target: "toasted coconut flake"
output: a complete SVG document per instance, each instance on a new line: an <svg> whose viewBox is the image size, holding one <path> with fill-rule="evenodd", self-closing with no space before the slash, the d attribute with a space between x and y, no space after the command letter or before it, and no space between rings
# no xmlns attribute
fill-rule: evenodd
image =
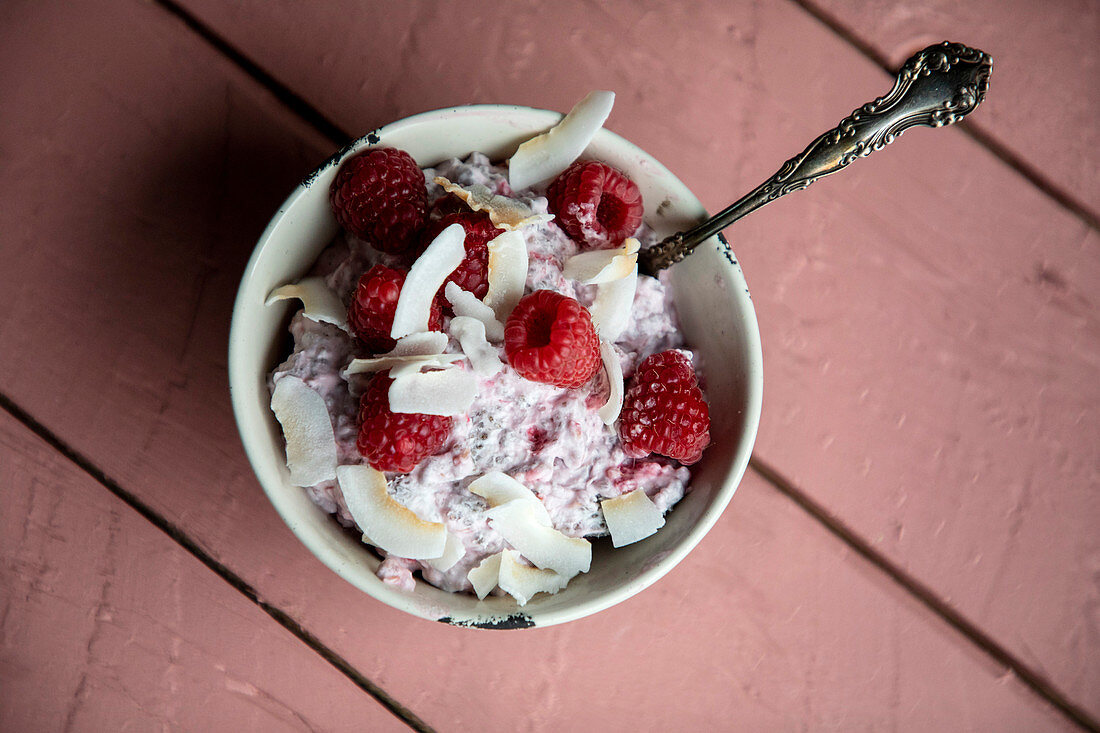
<svg viewBox="0 0 1100 733"><path fill-rule="evenodd" d="M542 592L554 594L566 586L569 578L550 570L534 568L522 563L519 558L519 554L511 550L503 550L501 556L498 577L498 585L513 597L520 606L524 605L536 594Z"/></svg>
<svg viewBox="0 0 1100 733"><path fill-rule="evenodd" d="M466 187L452 182L443 176L436 176L433 181L446 191L460 198L474 211L486 211L495 227L506 230L514 230L530 225L549 222L554 219L553 215L536 213L532 208L520 200L493 193L484 184L476 184Z"/></svg>
<svg viewBox="0 0 1100 733"><path fill-rule="evenodd" d="M539 568L552 570L568 578L589 570L592 550L590 542L582 538L570 537L553 528L539 523L537 510L528 501L510 501L488 510L489 524L517 551Z"/></svg>
<svg viewBox="0 0 1100 733"><path fill-rule="evenodd" d="M426 367L444 368L461 359L462 354L448 354L442 353L449 341L448 335L442 332L425 331L411 334L398 339L394 348L389 352L378 357L362 359L353 359L341 375L346 381L352 374L369 373L391 369L390 376L396 379L399 375L415 373Z"/></svg>
<svg viewBox="0 0 1100 733"><path fill-rule="evenodd" d="M432 241L410 269L403 284L394 313L391 337L397 339L414 333L429 331L430 312L433 299L445 280L459 265L465 257L465 231L461 224L455 223L447 227Z"/></svg>
<svg viewBox="0 0 1100 733"><path fill-rule="evenodd" d="M637 263L640 244L636 238L628 237L620 248L588 251L572 256L565 261L563 271L565 277L586 285L607 283L628 277Z"/></svg>
<svg viewBox="0 0 1100 733"><path fill-rule="evenodd" d="M618 417L622 409L624 398L624 379L620 361L617 353L613 345L605 339L600 339L600 353L609 383L610 389L608 400L598 411L598 415L606 425L612 425Z"/></svg>
<svg viewBox="0 0 1100 733"><path fill-rule="evenodd" d="M333 429L324 398L298 377L287 374L280 378L274 388L271 400L271 409L282 426L286 445L287 466L292 484L307 487L336 477L337 447Z"/></svg>
<svg viewBox="0 0 1100 733"><path fill-rule="evenodd" d="M483 599L497 586L502 556L502 552L498 552L486 558L476 567L470 570L467 575L479 600Z"/></svg>
<svg viewBox="0 0 1100 733"><path fill-rule="evenodd" d="M525 240L519 232L505 232L488 242L488 291L484 299L485 304L492 308L499 322L504 323L523 295L528 269L528 253Z"/></svg>
<svg viewBox="0 0 1100 733"><path fill-rule="evenodd" d="M554 127L522 144L509 161L509 184L513 190L519 191L552 179L569 167L584 151L610 114L615 98L613 91L592 91L584 98Z"/></svg>
<svg viewBox="0 0 1100 733"><path fill-rule="evenodd" d="M476 479L468 485L468 490L486 500L490 507L497 507L512 501L529 502L532 506L533 518L540 524L547 527L551 527L552 523L549 515L542 502L537 495L515 479L500 471L491 471Z"/></svg>
<svg viewBox="0 0 1100 733"><path fill-rule="evenodd" d="M390 368L388 376L395 380L401 377L420 373L424 368L437 367L436 360L431 360L427 362L412 361L396 365Z"/></svg>
<svg viewBox="0 0 1100 733"><path fill-rule="evenodd" d="M499 372L503 367L497 349L490 344L486 337L484 323L478 319L466 316L455 316L450 323L450 331L453 336L458 339L464 353L469 359L475 373L482 376L491 376Z"/></svg>
<svg viewBox="0 0 1100 733"><path fill-rule="evenodd" d="M451 305L455 315L475 318L483 322L486 337L490 342L498 343L504 339L504 326L497 318L492 308L481 301L472 293L461 288L455 282L448 282L445 287L445 296Z"/></svg>
<svg viewBox="0 0 1100 733"><path fill-rule="evenodd" d="M331 323L350 333L347 317L347 310L339 298L327 285L323 277L316 276L305 278L296 283L284 285L275 289L268 295L265 304L269 306L278 301L288 299L299 299L303 307L302 314L313 321Z"/></svg>
<svg viewBox="0 0 1100 733"><path fill-rule="evenodd" d="M392 377L396 378L399 374L417 372L426 367L442 368L462 358L462 354L432 354L430 355L386 356L364 359L353 359L340 375L346 380L350 375L376 372L390 369ZM407 370L400 369L406 366L416 368Z"/></svg>
<svg viewBox="0 0 1100 733"><path fill-rule="evenodd" d="M440 572L445 572L451 569L466 554L466 549L460 537L448 530L444 550L440 558L428 560L428 564Z"/></svg>
<svg viewBox="0 0 1100 733"><path fill-rule="evenodd" d="M639 541L657 532L665 523L662 513L642 489L637 489L622 496L601 501L600 505L612 539L613 547L619 547Z"/></svg>
<svg viewBox="0 0 1100 733"><path fill-rule="evenodd" d="M638 269L636 264L627 277L599 285L593 304L589 309L595 329L602 339L613 342L618 339L629 324L637 285Z"/></svg>
<svg viewBox="0 0 1100 733"><path fill-rule="evenodd" d="M438 355L442 354L447 345L449 340L446 334L440 331L424 331L410 334L397 339L395 346L392 350L383 356L419 356Z"/></svg>
<svg viewBox="0 0 1100 733"><path fill-rule="evenodd" d="M394 379L389 389L388 396L391 411L397 413L415 413L448 416L465 414L477 395L477 378L470 372L455 368L408 374L404 373Z"/></svg>
<svg viewBox="0 0 1100 733"><path fill-rule="evenodd" d="M385 475L367 465L344 465L337 468L336 475L350 514L365 536L370 538L370 542L384 551L402 558L427 560L439 558L444 555L448 534L444 524L423 520L388 494Z"/></svg>

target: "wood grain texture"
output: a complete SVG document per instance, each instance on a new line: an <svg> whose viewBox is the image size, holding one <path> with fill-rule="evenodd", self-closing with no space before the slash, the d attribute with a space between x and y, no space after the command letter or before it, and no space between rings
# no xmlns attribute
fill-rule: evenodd
<svg viewBox="0 0 1100 733"><path fill-rule="evenodd" d="M1052 714L1008 674L995 667L847 550L752 474L734 499L735 511L726 516L685 563L646 592L604 613L562 626L520 633L470 632L409 620L393 610L350 600L344 609L312 609L374 627L369 637L381 678L393 691L409 690L408 704L441 730L510 729L545 731L576 728L610 730L767 730L808 729L989 730L1018 725L1023 729L1069 729L1065 720ZM438 683L416 694L421 675L409 659L430 660Z"/></svg>
<svg viewBox="0 0 1100 733"><path fill-rule="evenodd" d="M299 175L327 154L329 146L167 14L143 3L71 7L6 3L0 28L20 27L0 44L0 97L21 100L3 120L1 182L12 194L0 213L0 289L0 385L18 404L180 528L411 709L441 729L671 726L948 729L1063 728L1066 721L756 477L748 480L715 532L668 578L616 610L561 627L511 635L454 629L406 617L367 598L325 570L295 539L268 505L238 447L225 384L225 345L236 282L256 235ZM611 126L668 161L711 207L768 174L792 151L827 125L882 90L883 76L795 10L746 4L728 18L669 17L668 7L649 3L632 16L600 15L580 30L556 7L518 6L527 36L494 30L507 56L482 76L450 58L430 57L434 29L467 29L455 6L402 5L391 13L293 16L289 4L252 17L224 5L236 24L217 27L262 40L270 67L349 129L360 131L408 112L469 101L513 101L563 109L593 86L624 90ZM857 318L881 314L889 289L923 276L899 312L868 328L897 338L911 318L944 313L961 290L981 303L990 285L974 276L998 262L993 251L963 249L966 279L949 287L920 248L931 235L950 237L963 221L1007 219L995 232L1013 252L1048 251L1076 298L1091 278L1081 235L991 159L971 178L936 167L984 159L971 143L949 131L904 139L920 173L861 161L867 175L852 187L832 181L752 217L735 239L760 308L770 372L762 453L869 537L888 532L898 511L897 497L881 487L899 477L921 487L919 517L952 517L955 532L992 557L1013 520L1002 516L994 477L970 484L964 512L947 490L930 491L924 443L896 446L888 427L913 395L895 392L896 341L864 340L839 308L885 277ZM954 544L937 541L933 525L906 517L905 544L883 547L971 613L970 583L992 599L975 616L1033 656L1065 689L1086 694L1095 684L1089 616L1076 642L1057 624L1089 612L1089 536L1075 523L1031 525L1036 512L1026 506L1016 519L1019 536L1044 536L1049 547L1021 544L996 583ZM820 382L858 359L868 362L859 375L883 395L870 420ZM955 217L933 227L906 212L913 233L901 238L876 209L909 191ZM949 487L988 424L946 420L965 443L937 469ZM1050 576L1042 605L1014 592L1025 552ZM1089 299L1078 314L1050 304L1044 332L1083 318L1082 344L1091 343ZM1040 495L1054 521L1071 505L1091 512L1086 492ZM995 197L987 210L968 197L944 199L941 174ZM855 69L840 90L816 70L833 57ZM783 56L789 31L815 40L806 59ZM723 50L692 73L669 60L690 57L701 47ZM935 402L918 424L924 437L952 414ZM1038 371L1057 382L1081 367L1040 360ZM1059 432L1074 471L1089 455L1071 435ZM713 82L729 109L718 109L689 90ZM695 23L657 47L645 42L674 22ZM621 57L579 53L614 41L627 49ZM866 457L883 455L890 473L862 472ZM959 347L960 359L973 371L987 355ZM873 269L849 273L839 251ZM982 310L976 331L1000 316ZM388 52L406 47L405 68ZM811 113L801 113L799 93L810 97ZM712 160L730 161L716 177ZM401 22L423 21L405 35ZM847 439L862 451L838 451ZM761 58L790 61L763 68ZM827 427L834 440L814 440Z"/></svg>
<svg viewBox="0 0 1100 733"><path fill-rule="evenodd" d="M5 413L0 414L0 729L7 731L114 730L245 730L250 731L351 730L408 731L404 724L168 538Z"/></svg>
<svg viewBox="0 0 1100 733"><path fill-rule="evenodd" d="M1100 591L1095 580L1100 544L1091 530L1100 516L1097 365L1100 361L1098 235L958 130L919 130L846 172L738 223L729 233L753 289L764 340L766 398L758 452L835 515L1069 695L1100 715ZM328 6L325 11L189 0L187 6L342 126L356 134L414 111L470 102L511 102L564 109L591 87L617 89L620 95L609 125L668 163L713 211L759 182L821 131L891 86L882 70L793 4L756 2L677 8L661 3L586 6L513 5L506 33L478 8L411 3L382 12L356 14L347 6ZM1009 9L993 11L974 36L999 58L990 105L1005 90L993 114L980 108L973 119L1011 140L1039 137L1023 121L1051 125L1081 168L1063 168L1070 181L1095 168L1095 125L1079 106L1094 104L1096 49L1082 46L1092 14L1070 35L1080 63L1040 65L1012 53L1035 31ZM1040 110L1053 99L1067 103L1065 117L1007 114L1007 110ZM1040 24L1072 25L1072 12L1058 10ZM1037 67L1066 81L1016 73ZM897 45L899 57L930 39Z"/></svg>

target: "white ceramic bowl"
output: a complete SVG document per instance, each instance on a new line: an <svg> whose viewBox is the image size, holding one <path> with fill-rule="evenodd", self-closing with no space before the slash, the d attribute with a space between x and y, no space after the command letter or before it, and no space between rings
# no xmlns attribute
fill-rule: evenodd
<svg viewBox="0 0 1100 733"><path fill-rule="evenodd" d="M467 106L420 114L380 128L333 156L316 170L289 196L263 233L246 268L234 307L229 348L229 371L232 402L245 450L260 482L279 514L304 544L336 573L368 594L396 608L424 618L487 628L520 628L551 625L579 618L616 604L649 586L679 563L713 525L730 500L746 468L758 426L762 388L762 360L756 318L743 275L724 241L717 237L671 269L674 298L689 346L701 354L710 409L712 444L693 468L692 491L669 513L665 526L655 535L627 547L613 550L607 540L596 540L591 571L576 577L558 595L539 594L521 608L509 597L492 597L479 601L472 595L447 593L420 581L410 594L382 583L375 575L380 560L308 499L305 491L288 483L281 429L270 411L266 375L276 364L293 304L263 306L270 289L301 277L338 231L328 203L328 188L342 160L367 146L382 145L405 149L424 167L478 150L499 161L510 156L518 144L558 122L560 113L514 106ZM699 201L666 168L637 147L609 131L601 130L585 154L625 171L639 185L646 207L646 221L663 237L696 223L705 213ZM707 587L699 592L723 593L723 588Z"/></svg>

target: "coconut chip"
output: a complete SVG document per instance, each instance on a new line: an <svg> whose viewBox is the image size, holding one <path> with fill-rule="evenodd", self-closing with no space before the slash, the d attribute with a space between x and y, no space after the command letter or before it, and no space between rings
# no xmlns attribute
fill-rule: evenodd
<svg viewBox="0 0 1100 733"><path fill-rule="evenodd" d="M381 356L417 356L438 355L442 354L447 345L449 340L446 334L440 331L423 331L410 334L397 339L394 349Z"/></svg>
<svg viewBox="0 0 1100 733"><path fill-rule="evenodd" d="M495 227L506 230L515 230L529 225L545 223L554 219L553 215L537 213L523 201L494 193L484 184L474 184L467 187L452 182L443 176L436 176L433 181L449 193L461 199L474 211L486 211Z"/></svg>
<svg viewBox="0 0 1100 733"><path fill-rule="evenodd" d="M465 316L478 319L483 323L486 337L491 342L498 343L504 339L504 326L496 317L493 309L480 300L472 293L461 288L455 282L446 282L444 293L456 316Z"/></svg>
<svg viewBox="0 0 1100 733"><path fill-rule="evenodd" d="M606 340L601 338L600 343L600 353L608 380L610 392L607 401L598 411L598 415L606 425L612 425L620 414L624 400L624 379L620 361L613 345Z"/></svg>
<svg viewBox="0 0 1100 733"><path fill-rule="evenodd" d="M494 311L498 321L504 323L523 295L527 277L528 265L528 253L525 240L519 232L503 232L488 243L488 265L487 270L488 290L483 302Z"/></svg>
<svg viewBox="0 0 1100 733"><path fill-rule="evenodd" d="M448 536L445 524L425 521L389 495L384 474L367 465L344 465L336 468L336 475L349 512L365 537L369 536L371 544L397 557L427 560L439 558L444 555Z"/></svg>
<svg viewBox="0 0 1100 733"><path fill-rule="evenodd" d="M561 173L582 154L611 112L615 97L612 91L592 91L584 98L554 127L522 144L509 161L509 183L512 189L518 191L549 180Z"/></svg>
<svg viewBox="0 0 1100 733"><path fill-rule="evenodd" d="M486 558L476 567L471 569L467 575L479 600L483 599L497 586L502 556L502 552L498 552Z"/></svg>
<svg viewBox="0 0 1100 733"><path fill-rule="evenodd" d="M619 338L629 324L637 285L638 269L636 264L627 277L599 285L593 302L589 309L594 327L602 339L613 342Z"/></svg>
<svg viewBox="0 0 1100 733"><path fill-rule="evenodd" d="M465 414L477 395L477 379L472 373L452 367L447 369L420 373L401 374L394 379L388 392L390 410L395 413L415 413L448 416Z"/></svg>
<svg viewBox="0 0 1100 733"><path fill-rule="evenodd" d="M447 533L445 547L440 558L427 560L428 564L440 572L445 572L451 569L466 554L466 549L460 537L449 531Z"/></svg>
<svg viewBox="0 0 1100 733"><path fill-rule="evenodd" d="M620 248L587 251L570 257L564 262L563 276L585 285L607 283L628 277L637 263L640 244L636 238L627 237Z"/></svg>
<svg viewBox="0 0 1100 733"><path fill-rule="evenodd" d="M619 547L636 542L653 534L666 523L662 513L642 489L637 489L619 497L602 500L600 504L612 541L613 547Z"/></svg>
<svg viewBox="0 0 1100 733"><path fill-rule="evenodd" d="M568 578L589 570L592 552L591 543L583 538L570 537L551 527L546 526L539 521L538 510L526 501L508 501L487 511L490 525L517 551L539 568L552 570Z"/></svg>
<svg viewBox="0 0 1100 733"><path fill-rule="evenodd" d="M465 231L461 224L456 223L448 226L432 241L411 267L402 286L394 314L390 337L397 339L413 333L429 331L429 325L431 306L436 294L446 279L461 263L465 257Z"/></svg>
<svg viewBox="0 0 1100 733"><path fill-rule="evenodd" d="M282 426L286 445L287 466L291 482L297 486L307 487L336 477L337 447L333 429L324 398L298 377L287 374L277 381L271 399L271 409Z"/></svg>
<svg viewBox="0 0 1100 733"><path fill-rule="evenodd" d="M325 322L333 324L345 331L350 333L347 317L347 309L336 294L329 288L322 277L316 276L305 278L294 284L286 284L271 291L264 304L268 306L280 300L297 299L302 303L302 314L307 318L316 322Z"/></svg>
<svg viewBox="0 0 1100 733"><path fill-rule="evenodd" d="M341 375L346 381L350 375L376 372L390 369L391 377L395 378L403 374L418 372L424 367L430 367L443 368L462 358L462 354L433 354L429 355L421 355L399 356L385 355L375 358L353 359ZM407 366L415 368L408 370L402 368Z"/></svg>
<svg viewBox="0 0 1100 733"><path fill-rule="evenodd" d="M464 353L468 358L475 373L487 377L492 376L499 372L503 367L496 347L492 346L487 339L484 323L478 319L466 316L456 316L450 322L450 332L459 342Z"/></svg>
<svg viewBox="0 0 1100 733"><path fill-rule="evenodd" d="M389 378L395 380L401 377L421 373L422 369L434 367L438 368L434 359L427 362L411 361L399 364L390 368L388 374Z"/></svg>
<svg viewBox="0 0 1100 733"><path fill-rule="evenodd" d="M504 550L501 555L498 579L499 586L513 597L520 606L524 605L536 594L542 592L554 594L566 586L569 578L550 570L534 568L520 562L519 554L510 550Z"/></svg>
<svg viewBox="0 0 1100 733"><path fill-rule="evenodd" d="M351 375L389 370L392 378L407 374L419 372L424 367L444 368L464 357L460 354L448 354L442 353L449 341L447 334L441 332L428 331L410 334L397 340L395 347L391 351L374 358L354 358L340 375L347 381Z"/></svg>
<svg viewBox="0 0 1100 733"><path fill-rule="evenodd" d="M476 479L467 486L469 491L485 499L490 507L497 507L512 501L530 502L535 520L544 526L551 527L552 523L550 517L541 500L530 490L517 480L500 471L492 471Z"/></svg>

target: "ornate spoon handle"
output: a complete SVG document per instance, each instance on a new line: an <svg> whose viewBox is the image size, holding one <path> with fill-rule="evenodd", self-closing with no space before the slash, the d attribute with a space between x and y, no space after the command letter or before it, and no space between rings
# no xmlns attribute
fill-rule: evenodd
<svg viewBox="0 0 1100 733"><path fill-rule="evenodd" d="M856 110L835 128L819 136L803 152L787 161L771 178L718 214L686 231L675 234L640 254L639 263L643 272L653 274L683 259L698 245L745 215L790 192L803 189L819 178L842 169L852 162L886 146L907 129L916 125L939 127L955 123L975 108L984 97L992 70L992 58L982 51L946 41L922 50L903 65L891 92Z"/></svg>

